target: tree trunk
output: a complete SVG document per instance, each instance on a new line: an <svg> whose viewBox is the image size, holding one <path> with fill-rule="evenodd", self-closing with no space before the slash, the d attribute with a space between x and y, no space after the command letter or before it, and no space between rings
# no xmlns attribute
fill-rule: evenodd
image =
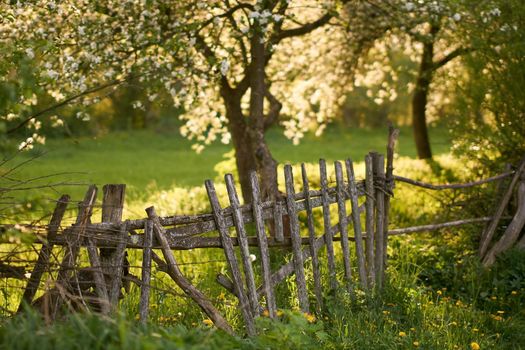
<svg viewBox="0 0 525 350"><path fill-rule="evenodd" d="M267 87L265 69L266 64L265 47L259 29L253 36L251 40L251 55L250 96L249 125L252 147L254 151L258 174L260 178L262 198L272 200L278 197L277 170L277 163L273 158L264 137L265 127L264 101Z"/></svg>
<svg viewBox="0 0 525 350"><path fill-rule="evenodd" d="M432 158L432 154L426 121L426 108L429 90L433 72L433 52L434 46L433 41L424 43L423 53L420 64L420 68L416 83L414 94L412 98L412 118L414 137L416 145L418 156L421 159L428 159Z"/></svg>

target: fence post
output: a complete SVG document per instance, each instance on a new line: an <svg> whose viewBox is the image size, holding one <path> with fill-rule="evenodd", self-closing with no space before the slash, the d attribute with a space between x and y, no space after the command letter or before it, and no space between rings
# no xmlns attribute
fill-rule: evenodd
<svg viewBox="0 0 525 350"><path fill-rule="evenodd" d="M372 155L374 166L374 179L376 206L375 247L375 258L376 280L376 284L379 289L381 289L383 285L384 273L384 218L384 207L385 203L384 198L384 185L385 181L384 170L384 156L373 151Z"/></svg>
<svg viewBox="0 0 525 350"><path fill-rule="evenodd" d="M116 279L121 278L123 274L122 271L117 271L117 269L126 269L122 264L125 252L118 252L122 249L121 246L117 248L100 248L100 259L102 268L106 277L107 283L110 287L109 289L110 295L110 302L114 305L118 304L118 299L120 292L121 281L116 281ZM120 224L122 220L122 216L125 197L126 184L108 184L103 187L102 214L101 222ZM121 228L116 234L116 241L120 244L120 240L124 238Z"/></svg>

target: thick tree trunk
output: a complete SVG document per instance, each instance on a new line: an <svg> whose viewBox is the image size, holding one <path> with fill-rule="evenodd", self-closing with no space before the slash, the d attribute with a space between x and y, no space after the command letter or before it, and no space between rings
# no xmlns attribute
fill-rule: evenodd
<svg viewBox="0 0 525 350"><path fill-rule="evenodd" d="M414 137L416 145L418 156L421 159L427 159L432 158L432 153L429 138L426 120L426 108L429 90L433 72L433 42L428 42L424 44L422 59L421 59L420 68L412 101L412 118Z"/></svg>

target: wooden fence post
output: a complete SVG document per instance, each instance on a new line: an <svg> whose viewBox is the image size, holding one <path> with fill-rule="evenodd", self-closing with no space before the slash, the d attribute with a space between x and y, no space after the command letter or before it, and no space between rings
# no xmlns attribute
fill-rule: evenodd
<svg viewBox="0 0 525 350"><path fill-rule="evenodd" d="M331 231L330 206L329 208L330 202L328 191L328 181L327 176L326 163L324 159L320 159L319 162L320 176L323 220L324 229L325 241L327 252L327 261L329 274L330 284L331 289L333 290L337 289L337 281L336 274L334 250L333 245L333 239Z"/></svg>
<svg viewBox="0 0 525 350"><path fill-rule="evenodd" d="M384 156L375 152L371 154L374 161L374 182L376 197L376 206L375 249L376 286L381 289L383 285L384 273L384 205L384 186L385 182L384 169Z"/></svg>
<svg viewBox="0 0 525 350"><path fill-rule="evenodd" d="M150 285L151 281L151 266L152 254L153 232L153 224L151 220L147 220L145 223L144 234L143 260L142 264L141 281L141 290L139 306L139 318L142 323L146 323L148 318L149 308Z"/></svg>
<svg viewBox="0 0 525 350"><path fill-rule="evenodd" d="M287 164L284 169L285 175L286 191L287 195L286 199L290 224L291 238L292 243L293 257L298 295L300 307L303 312L309 312L309 303L306 282L304 271L304 263L301 244L301 240L299 223L297 215L297 204L294 197L295 193L292 169L291 165Z"/></svg>
<svg viewBox="0 0 525 350"><path fill-rule="evenodd" d="M335 166L337 189L337 198L341 244L344 263L345 277L347 289L350 293L353 293L351 263L349 250L348 227L348 223L346 211L346 196L341 163L336 160Z"/></svg>
<svg viewBox="0 0 525 350"><path fill-rule="evenodd" d="M30 304L32 301L37 291L43 274L48 265L53 246L53 240L57 233L66 210L69 203L70 197L67 195L62 195L58 201L47 229L47 242L43 243L36 263L28 282L20 303L17 312L22 312L24 303Z"/></svg>
<svg viewBox="0 0 525 350"><path fill-rule="evenodd" d="M122 232L124 228L121 226L115 238L117 241L117 248L100 248L100 255L101 265L107 280L110 296L110 301L113 307L116 307L120 294L121 282L124 267L123 264L125 257L125 245L123 247L120 241L126 238L126 232ZM108 184L103 187L102 216L101 221L109 223L121 224L125 197L126 184Z"/></svg>
<svg viewBox="0 0 525 350"><path fill-rule="evenodd" d="M366 175L365 182L365 194L366 198L365 203L366 207L366 246L368 274L369 282L370 286L374 286L376 281L376 274L374 248L375 235L374 233L375 229L374 225L375 203L375 196L373 166L373 159L371 154L368 154L365 158Z"/></svg>
<svg viewBox="0 0 525 350"><path fill-rule="evenodd" d="M309 235L309 247L312 259L312 265L314 281L314 290L316 298L317 303L316 307L318 312L322 312L321 311L323 307L323 302L321 282L321 277L319 267L319 263L317 251L315 248L315 240L316 238L314 225L313 214L311 204L310 191L308 179L304 162L301 166L302 177L303 187L303 191L305 199L305 207L307 215L307 223Z"/></svg>

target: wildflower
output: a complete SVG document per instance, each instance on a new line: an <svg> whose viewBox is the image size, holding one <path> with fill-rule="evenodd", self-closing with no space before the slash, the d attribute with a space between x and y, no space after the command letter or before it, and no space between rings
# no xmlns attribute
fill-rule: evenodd
<svg viewBox="0 0 525 350"><path fill-rule="evenodd" d="M436 295L442 295L442 291L440 290L439 289L436 293L438 294Z"/></svg>
<svg viewBox="0 0 525 350"><path fill-rule="evenodd" d="M202 321L204 322L203 323L208 326L212 326L213 325L213 321L209 320L211 319L206 319Z"/></svg>
<svg viewBox="0 0 525 350"><path fill-rule="evenodd" d="M249 257L250 261L252 262L256 261L256 255L252 254L250 254Z"/></svg>
<svg viewBox="0 0 525 350"><path fill-rule="evenodd" d="M413 331L417 330L413 327L409 329L412 331Z"/></svg>
<svg viewBox="0 0 525 350"><path fill-rule="evenodd" d="M505 312L506 311L502 311L500 310L496 312L499 314L504 314Z"/></svg>
<svg viewBox="0 0 525 350"><path fill-rule="evenodd" d="M512 291L511 294L512 295L514 296L518 294L517 291Z"/></svg>
<svg viewBox="0 0 525 350"><path fill-rule="evenodd" d="M388 315L391 313L387 310L384 310L382 311L384 315Z"/></svg>
<svg viewBox="0 0 525 350"><path fill-rule="evenodd" d="M400 336L398 337L406 337L406 333L402 331L400 331L398 335Z"/></svg>
<svg viewBox="0 0 525 350"><path fill-rule="evenodd" d="M479 344L477 342L473 342L470 344L470 348L473 350L479 350L480 348Z"/></svg>
<svg viewBox="0 0 525 350"><path fill-rule="evenodd" d="M316 321L316 317L312 314L308 313L304 313L304 316L309 323L314 323Z"/></svg>
<svg viewBox="0 0 525 350"><path fill-rule="evenodd" d="M269 317L269 313L268 309L265 309L262 314L264 317Z"/></svg>
<svg viewBox="0 0 525 350"><path fill-rule="evenodd" d="M490 299L493 300L497 300L497 297L495 296L491 296Z"/></svg>
<svg viewBox="0 0 525 350"><path fill-rule="evenodd" d="M473 328L472 331L475 332L479 332L479 329L477 328Z"/></svg>
<svg viewBox="0 0 525 350"><path fill-rule="evenodd" d="M458 13L456 13L453 15L453 19L457 22L461 20L461 15Z"/></svg>
<svg viewBox="0 0 525 350"><path fill-rule="evenodd" d="M413 344L415 347L419 347L419 342L418 341L414 341Z"/></svg>
<svg viewBox="0 0 525 350"><path fill-rule="evenodd" d="M280 317L283 315L283 311L281 310L277 310L277 316Z"/></svg>

